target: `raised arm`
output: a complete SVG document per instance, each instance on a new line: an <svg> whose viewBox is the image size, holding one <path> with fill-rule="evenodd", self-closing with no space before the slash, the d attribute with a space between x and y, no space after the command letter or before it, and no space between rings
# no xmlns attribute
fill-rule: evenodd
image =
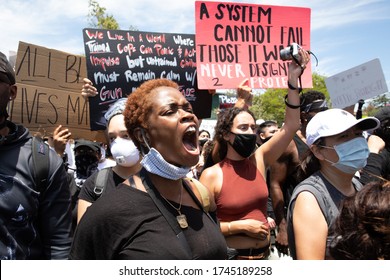
<svg viewBox="0 0 390 280"><path fill-rule="evenodd" d="M53 135L53 142L54 148L57 154L62 157L65 151L66 145L71 136L71 131L70 133L69 129L65 128L61 125L60 125L54 130Z"/></svg>
<svg viewBox="0 0 390 280"><path fill-rule="evenodd" d="M299 95L300 91L299 78L302 74L306 66L310 59L310 55L307 51L300 49L300 65L294 62L289 63L288 84L288 93L285 100L286 107L285 120L284 124L278 133L275 134L272 138L257 149L255 155L257 164L260 171L265 175L266 168L272 164L278 159L288 146L300 126L300 99Z"/></svg>
<svg viewBox="0 0 390 280"><path fill-rule="evenodd" d="M248 82L249 80L248 79L244 79L239 85L237 89L237 100L234 106L239 108L250 107L252 104L253 96L251 86L250 88Z"/></svg>

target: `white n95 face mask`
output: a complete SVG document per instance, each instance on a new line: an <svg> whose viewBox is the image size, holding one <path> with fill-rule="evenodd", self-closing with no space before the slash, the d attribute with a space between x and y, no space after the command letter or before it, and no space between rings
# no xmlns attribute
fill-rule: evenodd
<svg viewBox="0 0 390 280"><path fill-rule="evenodd" d="M135 165L139 160L140 158L139 151L135 145L132 140L117 137L111 144L110 147L111 153L118 165L128 167Z"/></svg>

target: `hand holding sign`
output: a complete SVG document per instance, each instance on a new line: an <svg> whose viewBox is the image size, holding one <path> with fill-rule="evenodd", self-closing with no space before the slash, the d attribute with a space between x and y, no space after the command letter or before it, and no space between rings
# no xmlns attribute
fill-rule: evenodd
<svg viewBox="0 0 390 280"><path fill-rule="evenodd" d="M252 88L250 87L248 81L250 80L248 79L244 79L239 85L237 89L237 95L238 99L242 99L244 101L245 105L249 107L250 106L252 105L253 96L252 92Z"/></svg>
<svg viewBox="0 0 390 280"><path fill-rule="evenodd" d="M93 85L93 84L88 78L84 78L83 81L84 83L82 89L81 94L84 99L87 99L89 97L93 97L97 95L98 94L97 90Z"/></svg>

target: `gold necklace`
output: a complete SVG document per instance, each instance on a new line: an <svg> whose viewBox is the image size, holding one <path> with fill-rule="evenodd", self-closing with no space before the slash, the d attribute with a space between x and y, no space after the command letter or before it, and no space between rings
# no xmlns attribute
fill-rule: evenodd
<svg viewBox="0 0 390 280"><path fill-rule="evenodd" d="M176 219L181 228L184 229L188 227L188 225L187 220L185 215L181 213L182 199L183 185L181 185L180 200L179 207L177 208L170 203L160 192L160 194L165 201L173 208L177 211L179 215L176 216Z"/></svg>

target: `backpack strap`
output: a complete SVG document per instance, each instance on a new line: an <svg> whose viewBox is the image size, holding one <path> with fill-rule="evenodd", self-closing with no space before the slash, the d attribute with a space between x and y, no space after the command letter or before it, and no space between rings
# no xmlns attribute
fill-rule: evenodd
<svg viewBox="0 0 390 280"><path fill-rule="evenodd" d="M195 185L201 196L202 204L202 206L205 212L208 213L210 208L210 199L208 190L206 186L205 186L200 182L196 179L187 177L188 178L185 178L186 181L190 181L191 182Z"/></svg>
<svg viewBox="0 0 390 280"><path fill-rule="evenodd" d="M106 168L102 169L98 172L96 177L95 184L94 193L99 197L101 196L107 183L108 177L111 169L109 168Z"/></svg>
<svg viewBox="0 0 390 280"><path fill-rule="evenodd" d="M32 158L33 168L35 183L37 187L37 191L42 192L47 189L47 181L49 170L49 155L50 149L48 145L44 143L43 139L39 137L35 136L32 139Z"/></svg>

